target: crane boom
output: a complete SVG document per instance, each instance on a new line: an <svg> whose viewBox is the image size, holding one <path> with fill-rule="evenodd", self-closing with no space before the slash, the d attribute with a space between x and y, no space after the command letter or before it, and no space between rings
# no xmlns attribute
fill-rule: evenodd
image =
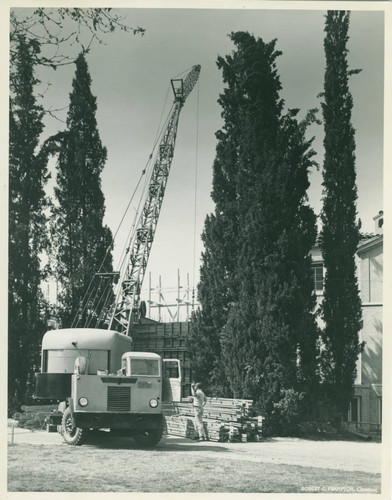
<svg viewBox="0 0 392 500"><path fill-rule="evenodd" d="M184 79L172 79L171 83L174 95L174 101L167 124L157 150L157 154L151 174L146 198L128 246L129 250L129 257L120 278L114 306L110 321L109 327L129 336L132 313L139 309L141 289L156 229L173 157L179 118L180 113L186 99L192 91L198 79L200 71L200 65L194 65Z"/></svg>

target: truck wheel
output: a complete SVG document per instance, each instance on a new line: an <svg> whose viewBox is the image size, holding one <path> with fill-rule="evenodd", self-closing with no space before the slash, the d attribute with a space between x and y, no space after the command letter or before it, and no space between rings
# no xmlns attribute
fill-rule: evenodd
<svg viewBox="0 0 392 500"><path fill-rule="evenodd" d="M70 409L67 407L63 414L62 423L62 435L67 444L75 446L83 444L86 438L87 430L76 427L74 423Z"/></svg>
<svg viewBox="0 0 392 500"><path fill-rule="evenodd" d="M134 440L138 446L147 447L151 447L156 445L161 440L163 432L162 427L157 429L150 429L135 431L133 435Z"/></svg>

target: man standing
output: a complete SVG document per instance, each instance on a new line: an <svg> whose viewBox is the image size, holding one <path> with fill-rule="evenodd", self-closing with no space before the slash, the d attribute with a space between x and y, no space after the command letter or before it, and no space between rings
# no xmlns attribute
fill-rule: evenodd
<svg viewBox="0 0 392 500"><path fill-rule="evenodd" d="M200 442L206 440L206 437L204 429L203 421L202 416L203 418L203 413L204 407L207 401L207 399L204 393L201 388L201 383L191 383L191 390L193 398L194 411L195 415L195 426L197 430Z"/></svg>

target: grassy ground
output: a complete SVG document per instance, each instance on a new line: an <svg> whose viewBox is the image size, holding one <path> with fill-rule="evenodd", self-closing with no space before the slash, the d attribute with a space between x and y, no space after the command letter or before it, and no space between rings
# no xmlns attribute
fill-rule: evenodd
<svg viewBox="0 0 392 500"><path fill-rule="evenodd" d="M187 450L180 451L164 446L151 450L137 448L133 445L117 447L101 445L86 445L79 447L16 443L8 448L8 491L93 492L267 492L283 493L320 492L376 493L380 491L381 478L379 474L355 471L347 471L290 465L265 463L247 459L245 454L239 459L235 458L225 459L225 451L209 443L200 448L195 444L191 444Z"/></svg>

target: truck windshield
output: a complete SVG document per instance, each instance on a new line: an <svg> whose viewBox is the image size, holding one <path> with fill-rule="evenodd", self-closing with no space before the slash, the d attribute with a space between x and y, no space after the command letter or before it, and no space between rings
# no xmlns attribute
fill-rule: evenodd
<svg viewBox="0 0 392 500"><path fill-rule="evenodd" d="M159 376L159 364L157 359L131 359L131 375L144 375Z"/></svg>

